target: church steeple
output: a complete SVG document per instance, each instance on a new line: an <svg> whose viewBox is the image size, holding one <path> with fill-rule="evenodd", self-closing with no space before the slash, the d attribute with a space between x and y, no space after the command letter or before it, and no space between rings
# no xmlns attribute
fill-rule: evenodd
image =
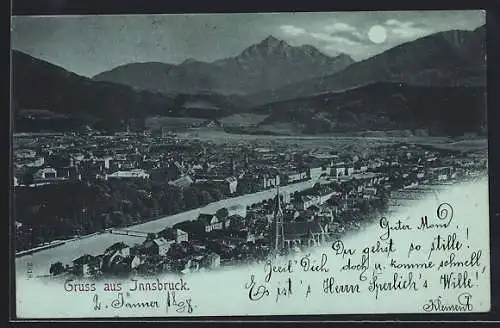
<svg viewBox="0 0 500 328"><path fill-rule="evenodd" d="M275 234L274 238L275 240L274 250L278 253L283 249L284 245L284 240L283 217L283 210L282 210L280 194L279 189L279 185L277 185L276 188L275 207L274 212Z"/></svg>

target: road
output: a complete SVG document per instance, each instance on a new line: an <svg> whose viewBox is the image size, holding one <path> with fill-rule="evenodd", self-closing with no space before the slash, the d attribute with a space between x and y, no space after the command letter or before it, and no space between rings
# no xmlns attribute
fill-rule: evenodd
<svg viewBox="0 0 500 328"><path fill-rule="evenodd" d="M51 264L58 261L64 264L70 264L75 259L82 255L87 254L96 255L100 254L108 247L117 242L123 242L129 245L144 242L144 237L135 236L123 234L104 233L88 237L69 241L60 246L44 250L28 255L22 257L16 258L16 275L26 275L28 264L32 265L33 275L44 275L48 274ZM213 203L201 208L192 210L163 218L129 227L125 229L117 229L119 233L127 230L127 229L146 233L151 232L158 232L167 227L183 221L196 219L200 212L209 213L213 213L220 208L237 205L247 206L273 197L276 191L273 189L257 193L226 199ZM280 187L280 191L291 193L307 189L313 187L313 181L307 181Z"/></svg>
<svg viewBox="0 0 500 328"><path fill-rule="evenodd" d="M429 220L437 220L436 209L442 201L446 201L453 205L456 215L448 230L432 230L422 231L417 229L392 231L391 236L395 241L396 249L395 258L404 260L407 256L407 245L414 242L428 248L437 234L457 233L457 239L465 242L463 249L471 248L457 255L457 259L464 260L474 251L482 250L481 267L489 269L482 272L479 295L488 295L490 275L489 239L483 237L489 235L488 222L488 180L475 184L448 186L438 193L438 200L431 196L425 200L417 201L411 207L399 209L394 215L388 218L393 225L400 220L413 226L418 226L421 215L429 215ZM255 272L263 277L262 264L229 268L214 272L189 275L189 285L196 304L201 312L194 312L198 315L214 315L214 304L222 302L224 306L216 315L234 314L248 303L247 293L242 289L249 274ZM50 279L41 279L34 281L17 279L17 305L27 317L45 318L54 313L63 316L82 317L97 316L92 307L92 296L81 292L81 300L74 294L65 293L61 283L54 282ZM343 237L344 246L357 252L376 243L384 231L375 222L372 226ZM424 304L439 283L438 277L430 271L427 276L422 270L423 278L429 278L429 284L433 284L431 289L419 289L420 294L415 298L409 300L400 297L400 301L406 309L411 303ZM332 269L341 268L347 261L332 254L331 244L308 251L310 259L320 259L323 254L328 254L328 266ZM347 282L357 277L359 272L340 271L335 273L335 280ZM313 282L318 280L317 273L310 272L299 274L298 278ZM370 254L370 261L385 263L389 261L385 254ZM435 252L432 258L434 264L442 259L446 260L450 252ZM360 301L354 298L338 304L348 304L338 312L348 311L353 302ZM365 306L364 311L373 311L373 301L369 300L360 306ZM394 269L381 274L382 279L391 280ZM100 313L104 316L112 317L118 315L116 311L107 312L103 309ZM332 301L332 293L319 300L329 305ZM424 251L420 255L413 253L416 259L427 259L428 254ZM298 309L304 306L304 302L298 298L298 303L290 303ZM157 277L166 281L172 277L163 274ZM148 299L148 294L138 294L143 299ZM102 295L101 299L111 300L114 296L106 297ZM265 306L275 302L273 296ZM267 313L263 306L259 313ZM465 234L465 227L469 228ZM202 313L204 308L208 312Z"/></svg>
<svg viewBox="0 0 500 328"><path fill-rule="evenodd" d="M60 261L64 264L70 264L75 259L82 255L87 254L96 255L100 254L108 247L117 242L123 242L129 245L143 242L146 234L149 232L158 232L167 227L183 221L196 219L201 212L208 213L212 213L221 208L237 204L247 206L274 197L276 191L273 189L256 193L227 199L212 203L202 208L196 209L170 216L163 217L155 220L121 229L112 229L120 234L106 233L94 235L68 241L64 244L53 248L47 249L28 255L16 258L16 274L25 276L29 262L32 266L33 275L46 275L52 263ZM280 191L291 193L307 189L313 187L313 181L308 181L280 187ZM439 189L444 188L444 186L420 186L420 189ZM135 232L142 232L145 234L136 233L129 235L125 234L127 230L132 230ZM400 199L398 202L404 207L405 203Z"/></svg>
<svg viewBox="0 0 500 328"><path fill-rule="evenodd" d="M136 225L123 230L131 229L130 230L145 232L158 232L169 226L188 220L196 219L201 212L209 214L214 213L219 209L235 205L248 206L274 197L276 192L275 188L265 191L222 200L217 202L212 203L204 207L177 214L141 224ZM280 191L291 193L307 189L313 187L313 181L308 181L280 187Z"/></svg>

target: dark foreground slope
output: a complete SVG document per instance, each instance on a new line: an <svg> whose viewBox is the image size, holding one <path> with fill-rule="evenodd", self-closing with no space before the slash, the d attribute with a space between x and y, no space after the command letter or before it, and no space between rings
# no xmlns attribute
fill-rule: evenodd
<svg viewBox="0 0 500 328"><path fill-rule="evenodd" d="M129 86L108 82L97 81L75 74L53 64L40 60L18 51L13 51L12 58L13 111L16 131L37 131L45 129L54 130L72 130L83 125L89 125L97 128L114 129L121 129L127 124L141 127L147 117L157 116L216 118L232 114L236 110L245 110L249 105L238 97L213 94L181 94L174 96L168 96L160 93L138 90Z"/></svg>
<svg viewBox="0 0 500 328"><path fill-rule="evenodd" d="M484 131L486 124L486 91L484 87L452 87L430 86L410 86L397 83L376 83L343 92L337 93L329 93L282 102L265 105L254 109L254 113L269 114L268 118L261 123L261 127L272 128L272 124L291 123L304 133L346 132L376 130L408 130L422 129L431 134L440 135L459 135L469 132L479 132Z"/></svg>

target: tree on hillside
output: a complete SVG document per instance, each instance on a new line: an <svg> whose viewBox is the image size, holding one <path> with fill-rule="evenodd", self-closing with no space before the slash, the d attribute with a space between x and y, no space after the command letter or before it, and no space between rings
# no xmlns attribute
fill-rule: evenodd
<svg viewBox="0 0 500 328"><path fill-rule="evenodd" d="M212 202L213 200L211 194L206 190L200 190L198 196L199 200L199 204L202 205L206 205Z"/></svg>
<svg viewBox="0 0 500 328"><path fill-rule="evenodd" d="M360 209L362 214L367 215L365 214L370 214L373 210L372 205L371 205L369 200L364 198L360 205Z"/></svg>
<svg viewBox="0 0 500 328"><path fill-rule="evenodd" d="M61 262L56 262L51 265L49 272L52 275L58 275L64 272L66 270Z"/></svg>
<svg viewBox="0 0 500 328"><path fill-rule="evenodd" d="M168 214L173 214L178 213L185 208L185 198L183 192L179 189L175 188L166 193L164 198L161 202L163 209L163 213Z"/></svg>
<svg viewBox="0 0 500 328"><path fill-rule="evenodd" d="M184 191L184 195L185 203L187 209L193 209L199 207L199 202L197 194L195 189L193 188L188 188Z"/></svg>
<svg viewBox="0 0 500 328"><path fill-rule="evenodd" d="M213 201L218 201L224 199L224 197L223 193L219 190L215 188L213 188L208 190L212 197Z"/></svg>
<svg viewBox="0 0 500 328"><path fill-rule="evenodd" d="M215 214L216 216L219 220L224 219L228 217L229 213L227 209L228 208L222 208L218 210L217 210Z"/></svg>
<svg viewBox="0 0 500 328"><path fill-rule="evenodd" d="M29 185L33 183L33 174L30 172L26 172L21 175L19 183L22 185Z"/></svg>
<svg viewBox="0 0 500 328"><path fill-rule="evenodd" d="M246 180L239 180L237 186L237 193L240 195L244 195L252 192L252 187L248 181Z"/></svg>

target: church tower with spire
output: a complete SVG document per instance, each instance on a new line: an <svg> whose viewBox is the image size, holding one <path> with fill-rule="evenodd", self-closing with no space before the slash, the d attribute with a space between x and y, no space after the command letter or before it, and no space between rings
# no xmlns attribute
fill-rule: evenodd
<svg viewBox="0 0 500 328"><path fill-rule="evenodd" d="M279 185L277 185L276 190L274 217L275 230L274 237L274 250L277 255L284 247L284 238L283 217L283 213L282 202L280 196Z"/></svg>

